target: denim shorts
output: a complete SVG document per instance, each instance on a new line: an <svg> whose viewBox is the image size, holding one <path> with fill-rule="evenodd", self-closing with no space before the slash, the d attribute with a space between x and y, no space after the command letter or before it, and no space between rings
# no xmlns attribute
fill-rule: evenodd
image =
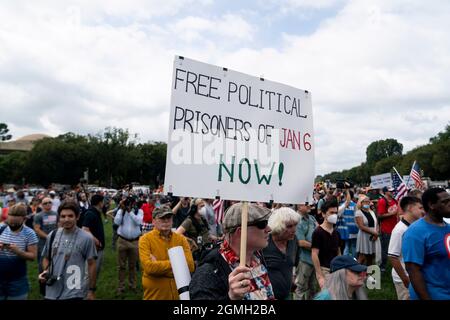
<svg viewBox="0 0 450 320"><path fill-rule="evenodd" d="M25 297L28 293L29 289L29 285L28 280L26 276L23 276L23 277L15 279L7 280L0 280L0 300L11 299L17 297Z"/></svg>

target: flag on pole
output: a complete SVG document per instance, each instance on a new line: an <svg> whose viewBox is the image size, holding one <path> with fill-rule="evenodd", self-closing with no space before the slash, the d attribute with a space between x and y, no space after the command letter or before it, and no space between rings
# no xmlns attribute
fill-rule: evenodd
<svg viewBox="0 0 450 320"><path fill-rule="evenodd" d="M394 196L395 200L400 201L402 197L404 197L407 193L408 189L406 185L397 172L394 167L395 172L391 172L392 178L392 185L394 189Z"/></svg>
<svg viewBox="0 0 450 320"><path fill-rule="evenodd" d="M417 162L415 161L411 169L410 176L413 179L415 183L415 187L418 189L423 189L424 187L424 185L421 178L420 172L420 168Z"/></svg>
<svg viewBox="0 0 450 320"><path fill-rule="evenodd" d="M215 217L216 223L221 224L222 224L224 216L224 200L220 199L215 199L212 204L215 215Z"/></svg>

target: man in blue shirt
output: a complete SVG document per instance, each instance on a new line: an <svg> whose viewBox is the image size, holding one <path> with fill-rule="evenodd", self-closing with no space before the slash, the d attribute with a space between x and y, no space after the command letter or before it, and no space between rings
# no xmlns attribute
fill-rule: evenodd
<svg viewBox="0 0 450 320"><path fill-rule="evenodd" d="M409 290L411 299L415 300L419 299L424 300L450 300L450 225L446 223L443 218L450 218L450 196L443 188L432 188L425 191L422 197L423 207L427 213L425 217L412 224L404 234L402 252L406 268L410 278L410 283Z"/></svg>

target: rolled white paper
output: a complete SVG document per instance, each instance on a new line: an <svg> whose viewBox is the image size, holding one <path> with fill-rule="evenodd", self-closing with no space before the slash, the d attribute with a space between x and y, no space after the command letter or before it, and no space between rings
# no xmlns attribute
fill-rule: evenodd
<svg viewBox="0 0 450 320"><path fill-rule="evenodd" d="M172 248L168 250L168 253L176 284L178 290L181 288L185 289L190 285L191 277L186 259L182 246L178 246ZM180 293L180 300L190 300L189 292L188 290Z"/></svg>

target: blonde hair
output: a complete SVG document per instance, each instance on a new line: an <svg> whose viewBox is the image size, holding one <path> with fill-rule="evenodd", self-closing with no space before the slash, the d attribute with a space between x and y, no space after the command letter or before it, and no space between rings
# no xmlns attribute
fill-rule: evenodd
<svg viewBox="0 0 450 320"><path fill-rule="evenodd" d="M368 196L364 195L360 195L359 198L358 202L357 203L357 209L361 210L362 206L362 202L365 201L370 201L370 198Z"/></svg>
<svg viewBox="0 0 450 320"><path fill-rule="evenodd" d="M271 229L273 234L279 234L286 230L286 224L290 221L297 223L301 220L299 214L292 209L288 207L281 207L281 208L274 210L270 217L268 221L268 224Z"/></svg>
<svg viewBox="0 0 450 320"><path fill-rule="evenodd" d="M190 203L191 207L193 205L197 205L197 206L202 202L203 202L205 201L201 198L195 198L191 200L191 205Z"/></svg>

